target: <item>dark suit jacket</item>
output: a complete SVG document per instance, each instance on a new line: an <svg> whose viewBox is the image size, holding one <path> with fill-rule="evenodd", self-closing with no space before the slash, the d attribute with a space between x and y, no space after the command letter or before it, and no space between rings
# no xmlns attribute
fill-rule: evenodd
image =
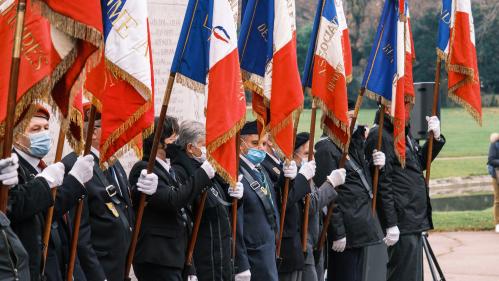
<svg viewBox="0 0 499 281"><path fill-rule="evenodd" d="M181 209L199 195L201 191L211 185L211 181L203 169L198 169L187 181L185 185L178 185L170 175L157 161L153 171L158 177L159 183L156 193L147 197L147 201L144 213L135 256L134 263L147 263L170 267L171 268L183 269L188 239L187 221L183 216ZM147 165L147 161L140 161L133 166L129 177L132 188L132 197L134 204L138 204L141 192L137 190L136 184L141 172Z"/></svg>
<svg viewBox="0 0 499 281"><path fill-rule="evenodd" d="M19 237L30 257L30 270L31 280L40 280L42 249L42 235L45 222L45 212L47 208L53 204L49 187L45 179L40 177L34 178L38 173L26 160L19 156L20 166L19 171L19 184L9 191L9 209L7 214L11 221L12 228ZM45 272L47 280L63 280L69 258L70 225L67 225L63 220L63 215L70 210L85 193L83 186L73 176L69 175L64 178L63 185L58 188L55 204L51 235L48 252L47 261ZM75 277L79 280L83 280L80 275L81 271L78 265L75 268Z"/></svg>
<svg viewBox="0 0 499 281"><path fill-rule="evenodd" d="M131 211L131 199L129 195L128 181L125 173L120 163L116 162L112 167L116 173L116 179L109 170L103 171L99 168L99 159L94 155L95 159L94 174L91 180L85 184L88 195L85 200L81 221L78 248L78 255L82 267L88 280L97 280L120 281L124 280L124 271L127 254L131 239L131 232L133 224L133 215ZM67 172L71 169L78 157L72 152L63 159ZM114 194L105 190L110 185L116 187Z"/></svg>
<svg viewBox="0 0 499 281"><path fill-rule="evenodd" d="M265 210L262 200L251 186L247 178L245 176L242 181L244 188L244 196L239 202L237 226L235 273L239 273L244 271L250 269L252 274L252 280L262 280L277 281L277 269L275 261L276 252L275 245L275 237L278 232L279 218L276 193L268 175L266 173L266 180L269 184L269 191L274 202L273 209L274 213L273 216L274 222L270 221ZM240 166L245 168L252 176L257 181L258 175L241 159ZM276 228L271 227L274 224Z"/></svg>

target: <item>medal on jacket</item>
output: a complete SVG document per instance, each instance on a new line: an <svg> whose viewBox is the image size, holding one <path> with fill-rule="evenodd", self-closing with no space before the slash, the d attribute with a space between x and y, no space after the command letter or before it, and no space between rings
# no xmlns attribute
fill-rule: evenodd
<svg viewBox="0 0 499 281"><path fill-rule="evenodd" d="M275 167L273 167L273 172L274 170L275 174L280 175L280 171L279 168Z"/></svg>
<svg viewBox="0 0 499 281"><path fill-rule="evenodd" d="M112 202L107 202L109 203L105 203L107 207L117 219L119 216L119 214L117 210Z"/></svg>

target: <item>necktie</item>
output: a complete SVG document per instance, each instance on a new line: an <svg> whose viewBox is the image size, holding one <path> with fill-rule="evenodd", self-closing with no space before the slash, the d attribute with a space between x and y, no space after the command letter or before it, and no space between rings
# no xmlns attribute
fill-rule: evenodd
<svg viewBox="0 0 499 281"><path fill-rule="evenodd" d="M47 166L46 163L42 160L40 160L40 161L37 166L39 167L37 168L40 168L42 172Z"/></svg>

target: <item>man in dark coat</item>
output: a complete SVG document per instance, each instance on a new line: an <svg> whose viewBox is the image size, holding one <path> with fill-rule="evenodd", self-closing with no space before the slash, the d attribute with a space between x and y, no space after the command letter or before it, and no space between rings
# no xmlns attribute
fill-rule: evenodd
<svg viewBox="0 0 499 281"><path fill-rule="evenodd" d="M84 204L81 222L78 245L78 255L81 266L88 280L97 280L124 281L124 271L127 254L131 239L131 234L133 223L133 214L128 181L125 171L118 160L106 170L102 170L99 166L99 146L101 137L100 114L97 114L92 140L91 153L95 160L92 179L85 184L87 195L84 200ZM76 153L71 153L62 160L68 172L77 159Z"/></svg>
<svg viewBox="0 0 499 281"><path fill-rule="evenodd" d="M321 221L320 211L337 197L337 193L334 188L334 186L328 181L326 179L318 189L312 181L307 182L311 189L307 238L307 245L302 276L302 280L312 281L323 280L324 264L322 251L314 254L314 249L317 244L321 227ZM299 163L300 169L309 163L309 152L310 136L308 132L302 132L297 135L295 142L294 157L295 162ZM300 200L299 205L300 210L303 213L305 205L304 204L305 200ZM300 218L300 226L303 226L303 214ZM310 162L315 164L315 159ZM301 229L301 235L303 235L303 229Z"/></svg>
<svg viewBox="0 0 499 281"><path fill-rule="evenodd" d="M42 159L50 150L51 140L49 132L49 121L50 115L45 108L38 106L35 114L24 132L16 136L14 150L19 156L19 184L9 190L9 204L7 214L11 221L11 225L29 254L31 280L40 280L42 267L42 235L45 223L45 210L53 204L55 204L51 235L45 269L45 277L49 280L64 280L69 259L69 244L71 232L71 222L66 220L68 211L75 206L79 198L85 195L84 183L90 179L92 174L93 160L92 156L80 157L66 177L64 177L64 166L61 162L47 166ZM86 280L77 263L74 276L76 280ZM49 189L58 187L56 199L54 203Z"/></svg>
<svg viewBox="0 0 499 281"><path fill-rule="evenodd" d="M132 187L132 198L134 203L138 204L141 193L146 194L146 204L134 259L134 271L139 281L182 281L183 272L189 234L188 230L190 222L185 211L188 204L194 200L200 193L211 185L211 179L215 174L213 167L207 162L203 163L184 184L178 184L171 173L171 167L166 161L166 150L171 136L177 133L178 127L176 119L168 116L164 124L158 124L158 117L155 121L155 129L163 126L160 148L156 155L150 155L154 134L145 140L143 144L144 150L144 158L135 164L130 173L130 183ZM156 160L152 174L147 174L146 168L149 157L155 157Z"/></svg>
<svg viewBox="0 0 499 281"><path fill-rule="evenodd" d="M233 276L233 262L231 258L231 222L230 209L232 198L241 199L243 192L243 186L239 181L235 188L231 187L217 174L216 174L209 189L207 191L207 198L204 207L194 252L194 262L197 279L201 281L231 281ZM196 121L184 121L180 127L178 138L176 144L168 146L167 154L170 158L173 170L179 183L185 184L206 159L206 140L205 125ZM201 196L195 199L191 213L196 213Z"/></svg>
<svg viewBox="0 0 499 281"><path fill-rule="evenodd" d="M380 173L377 210L382 226L386 233L384 240L388 247L388 253L389 259L387 273L387 281L422 281L422 242L421 233L433 228L428 186L426 186L423 172L426 168L428 142L421 148L410 134L410 128L406 126L406 152L405 169L401 164L395 153L394 147L393 124L387 112L385 117L382 138L382 150L386 156L386 164ZM445 143L445 139L440 133L440 123L437 116L427 117L428 131L434 133L433 151L432 160L438 155ZM366 145L366 156L373 170L374 165L373 152L377 144L378 132L380 128L377 126L370 131ZM408 111L411 108L407 104Z"/></svg>
<svg viewBox="0 0 499 281"><path fill-rule="evenodd" d="M369 170L369 164L365 158L365 130L364 126L358 126L352 134L348 151L348 157L345 164L346 174L345 182L337 188L338 196L328 231L328 241L333 246L329 249L328 270L328 280L339 281L362 281L363 272L365 247L381 243L383 237L379 223L372 212L372 185L371 174ZM325 136L316 145L316 159L320 168L315 179L317 183L324 181L331 170L338 167L343 153L340 147L329 137ZM349 100L349 123L354 113L355 102ZM376 152L375 158L384 158L383 152ZM380 162L375 162L381 166L385 163Z"/></svg>
<svg viewBox="0 0 499 281"><path fill-rule="evenodd" d="M290 175L291 182L288 197L281 247L280 260L278 260L278 264L279 280L284 281L299 281L302 279L303 269L305 265L304 255L301 243L302 222L302 201L306 194L311 192L309 180L313 178L316 168L315 161L306 162L302 163L302 159L295 158L289 165L296 166L297 160L300 160L300 172L295 176ZM281 211L282 205L282 197L284 181L284 177L286 173L283 168L281 179L276 186L277 197L278 195L279 208ZM295 145L295 150L304 144L304 133L297 134Z"/></svg>
<svg viewBox="0 0 499 281"><path fill-rule="evenodd" d="M240 172L243 176L244 198L239 202L237 226L235 276L236 281L262 280L277 281L278 277L276 262L276 250L275 239L278 232L279 219L278 204L275 188L268 174L261 165L267 155L259 139L256 122L247 122L241 131L241 141ZM296 177L296 165L289 165L285 167L287 175Z"/></svg>

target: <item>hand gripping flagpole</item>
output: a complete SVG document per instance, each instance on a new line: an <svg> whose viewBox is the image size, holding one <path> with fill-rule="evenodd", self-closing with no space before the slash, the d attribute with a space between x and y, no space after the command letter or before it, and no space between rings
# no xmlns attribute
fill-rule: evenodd
<svg viewBox="0 0 499 281"><path fill-rule="evenodd" d="M177 73L170 73L159 117L158 124L161 124L155 130L153 142L150 155L147 166L147 172L148 174L152 173L155 163L155 156L159 147L159 144L164 126L162 126L166 118L166 115L176 74ZM137 207L136 216L136 220L134 228L132 234L132 238L126 261L125 268L125 280L131 280L129 276L130 274L132 262L135 254L136 246L138 241L138 237L140 230L145 207L146 195L142 193L140 196L139 203Z"/></svg>
<svg viewBox="0 0 499 281"><path fill-rule="evenodd" d="M433 95L432 116L435 116L437 113L439 97L440 80L441 72L441 57L437 56L436 68L435 73L435 79ZM433 131L430 131L429 134L428 144L426 168L426 173L425 182L427 187L429 188L429 183L431 175L431 168L433 149L434 134Z"/></svg>
<svg viewBox="0 0 499 281"><path fill-rule="evenodd" d="M278 239L276 245L276 255L279 260L280 258L280 253L284 227L286 210L287 208L287 203L289 195L289 189L290 179L286 177L284 183L283 191L282 196L282 203L280 221L280 226ZM293 131L292 147L294 147L298 127L299 119L299 115L293 123L294 126ZM289 162L288 158L285 162Z"/></svg>
<svg viewBox="0 0 499 281"><path fill-rule="evenodd" d="M53 216L54 208L54 204L48 208L46 215L42 241L43 241L42 248L43 246L42 266L41 275L44 276L48 251L48 245L51 233L51 228ZM65 133L64 128L61 123L56 151L54 163L60 162L62 158L63 151L65 139ZM53 202L55 202L57 193L57 188L51 188L51 195Z"/></svg>
<svg viewBox="0 0 499 281"><path fill-rule="evenodd" d="M78 201L74 219L73 232L71 239L69 260L67 274L67 280L73 280L73 276L76 258L77 250L78 239L81 221L82 214L84 205L84 197L80 197ZM97 110L95 105L92 105L90 111L89 115L89 119L85 141L84 152L83 154L84 156L89 154L91 150L91 146L96 114Z"/></svg>
<svg viewBox="0 0 499 281"><path fill-rule="evenodd" d="M6 108L5 131L4 129L5 135L3 141L3 145L2 158L6 158L10 157L13 143L13 134L15 119L16 98L17 98L18 85L20 65L21 43L23 35L23 30L26 7L26 0L19 0L17 7L16 24L14 38L14 42L11 61L9 89L7 100ZM7 209L9 187L2 184L0 188L0 211L5 213Z"/></svg>
<svg viewBox="0 0 499 281"><path fill-rule="evenodd" d="M328 210L325 218L323 224L323 228L320 234L318 243L317 248L320 251L323 247L325 243L328 229L329 225L333 212L334 206L334 202L331 202L328 206ZM353 132L358 116L359 111L362 103L365 92L365 88L361 88L355 104L354 114L351 120L350 127L350 137L352 136ZM348 150L343 152L339 165L339 168L344 168L347 158L348 154Z"/></svg>
<svg viewBox="0 0 499 281"><path fill-rule="evenodd" d="M307 252L308 227L309 223L309 218L310 200L311 202L310 194L305 195L305 201L303 215L302 233L301 242L303 254ZM312 98L311 121L309 135L310 133L309 141L309 145L308 149L309 149L308 161L312 161L314 155L315 131L316 123L317 107L316 102L314 98ZM312 178L309 182L310 186L312 183Z"/></svg>

